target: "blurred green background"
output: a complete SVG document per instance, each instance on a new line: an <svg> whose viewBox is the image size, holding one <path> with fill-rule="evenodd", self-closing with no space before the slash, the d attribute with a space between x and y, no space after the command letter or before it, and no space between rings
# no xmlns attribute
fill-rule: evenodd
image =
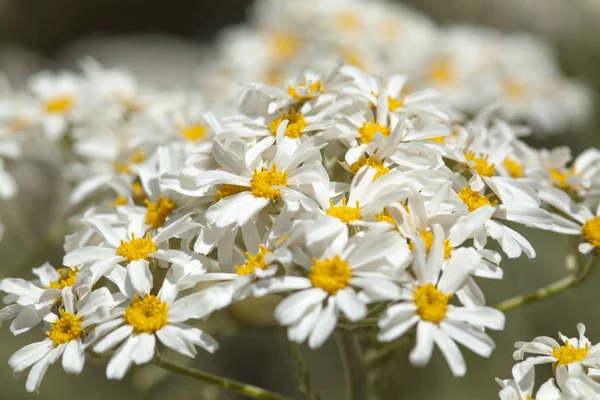
<svg viewBox="0 0 600 400"><path fill-rule="evenodd" d="M167 2L159 0L0 0L0 66L18 86L31 73L46 67L74 67L79 56L90 54L106 65L128 66L145 81L179 85L191 79L194 69L203 56L202 45L208 42L222 26L243 21L247 0L204 1L182 0ZM483 359L464 350L469 372L465 378L455 380L438 352L427 368L417 370L409 365L406 352L398 352L389 368L394 377L394 385L387 399L495 399L499 389L493 377L509 378L512 365L512 344L518 340L529 340L538 335L556 336L558 330L569 336L575 335L578 321L588 326L588 335L593 342L600 340L600 319L596 308L600 276L597 272L579 288L544 301L508 313L506 331L491 333L498 346L490 359ZM508 30L521 30L538 34L554 45L566 74L580 78L598 92L600 84L597 62L600 58L600 27L596 24L600 13L600 1L529 0L525 2L514 0L405 0L440 23L473 23ZM67 376L59 366L50 369L38 395L26 395L23 378L16 382L6 362L16 349L41 337L38 330L14 338L4 326L0 335L3 344L0 348L0 399L113 399L234 399L240 397L182 377L171 375L151 366L136 369L122 382L109 382L104 376L104 360L90 360L81 376ZM200 354L193 362L194 366L299 398L295 391L284 330L252 326L238 319L248 311L239 308L212 316L203 327L215 333L222 347L215 355ZM18 199L3 205L0 214L9 231L0 245L3 268L1 275L29 277L29 269L48 259L58 265L62 256L60 245L47 245L43 256L31 251L39 245L41 236L59 214L66 191L57 169L48 168L43 158L16 170L19 182L26 182ZM566 239L550 233L519 228L531 241L539 254L535 259L504 260L505 280L480 282L490 304L518 294L526 293L563 276ZM335 343L331 340L317 352L303 349L317 389L325 399L347 399L341 364ZM598 145L599 112L585 130L535 143L542 148L568 144L575 154L590 146ZM538 383L550 377L546 376L538 376Z"/></svg>

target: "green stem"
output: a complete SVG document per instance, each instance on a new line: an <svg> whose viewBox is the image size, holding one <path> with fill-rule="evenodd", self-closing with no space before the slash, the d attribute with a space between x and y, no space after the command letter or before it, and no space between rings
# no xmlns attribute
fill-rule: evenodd
<svg viewBox="0 0 600 400"><path fill-rule="evenodd" d="M289 348L293 371L297 386L298 391L303 400L317 400L320 398L317 394L313 392L310 374L301 352L300 346L296 343L289 341Z"/></svg>
<svg viewBox="0 0 600 400"><path fill-rule="evenodd" d="M408 347L413 343L414 337L413 335L406 335L394 341L389 344L381 349L368 352L366 358L365 356L365 361L367 364L372 366L380 364L386 360L393 355L395 351L404 349Z"/></svg>
<svg viewBox="0 0 600 400"><path fill-rule="evenodd" d="M225 389L231 390L254 399L265 400L293 400L292 398L280 394L274 393L258 387L251 385L228 379L199 370L177 364L164 360L158 356L151 362L156 366L169 371L190 377L197 380L214 384Z"/></svg>
<svg viewBox="0 0 600 400"><path fill-rule="evenodd" d="M531 293L510 298L499 303L494 307L504 312L512 310L541 300L558 294L577 286L584 282L589 276L593 268L595 258L591 258L579 272L578 274L565 277L546 286L538 289Z"/></svg>
<svg viewBox="0 0 600 400"><path fill-rule="evenodd" d="M362 352L356 333L347 333L338 333L335 337L338 346L341 362L343 367L346 389L346 399L351 400L361 400L366 398L366 372Z"/></svg>

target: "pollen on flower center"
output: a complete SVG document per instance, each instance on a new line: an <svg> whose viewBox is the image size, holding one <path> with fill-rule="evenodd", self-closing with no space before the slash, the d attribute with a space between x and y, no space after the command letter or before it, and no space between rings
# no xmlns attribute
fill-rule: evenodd
<svg viewBox="0 0 600 400"><path fill-rule="evenodd" d="M255 255L251 255L247 252L245 253L246 257L246 263L235 267L238 275L246 275L254 273L256 268L265 269L268 267L264 259L267 254L271 253L271 251L265 248L264 245L259 245L259 251Z"/></svg>
<svg viewBox="0 0 600 400"><path fill-rule="evenodd" d="M584 361L588 354L589 344L586 344L586 347L582 348L578 348L570 344L562 346L558 348L554 347L552 349L552 355L558 359L554 364L555 366L560 365L567 365L571 363Z"/></svg>
<svg viewBox="0 0 600 400"><path fill-rule="evenodd" d="M358 131L361 144L368 144L372 142L376 133L378 132L382 134L384 137L388 137L390 134L390 129L387 127L374 122L373 118L370 123L364 122L361 128L360 127Z"/></svg>
<svg viewBox="0 0 600 400"><path fill-rule="evenodd" d="M350 268L346 261L342 260L337 254L335 257L322 260L317 260L313 258L313 265L311 271L308 276L312 283L313 287L321 288L331 295L335 295L338 291L347 287L352 277L352 273Z"/></svg>
<svg viewBox="0 0 600 400"><path fill-rule="evenodd" d="M551 183L555 186L560 188L564 190L575 189L568 182L568 178L573 176L577 176L577 173L575 171L571 170L564 172L558 169L548 169L550 176Z"/></svg>
<svg viewBox="0 0 600 400"><path fill-rule="evenodd" d="M63 311L60 318L52 322L50 330L46 334L53 342L55 346L61 345L77 339L83 335L82 326L82 319L72 313Z"/></svg>
<svg viewBox="0 0 600 400"><path fill-rule="evenodd" d="M476 191L472 190L470 186L467 186L457 193L458 196L468 208L470 212L475 210L486 205L496 206L497 202L496 200L491 202L487 196L483 195L479 195Z"/></svg>
<svg viewBox="0 0 600 400"><path fill-rule="evenodd" d="M279 33L271 36L270 40L271 44L271 51L274 58L278 61L283 62L291 58L297 53L301 46L301 41L296 35L284 33Z"/></svg>
<svg viewBox="0 0 600 400"><path fill-rule="evenodd" d="M382 164L384 163L372 157L361 157L359 160L350 166L350 171L352 175L356 175L363 166L368 165L373 168L377 170L374 180L375 180L384 175L388 173L390 169Z"/></svg>
<svg viewBox="0 0 600 400"><path fill-rule="evenodd" d="M178 128L178 132L187 139L191 141L196 141L201 140L205 138L207 129L205 125L199 124L195 124L187 127L182 127Z"/></svg>
<svg viewBox="0 0 600 400"><path fill-rule="evenodd" d="M524 174L524 170L522 165L509 157L508 157L504 159L503 164L507 169L510 175L514 178L519 178L523 176Z"/></svg>
<svg viewBox="0 0 600 400"><path fill-rule="evenodd" d="M70 95L63 95L61 96L57 96L49 99L44 102L44 108L47 113L58 114L62 114L67 112L72 109L75 104L75 98Z"/></svg>
<svg viewBox="0 0 600 400"><path fill-rule="evenodd" d="M450 87L455 86L457 79L456 74L452 66L449 58L445 57L440 57L433 62L429 68L427 72L427 76L429 80L440 86L446 87Z"/></svg>
<svg viewBox="0 0 600 400"><path fill-rule="evenodd" d="M294 85L288 85L288 95L296 99L302 103L313 99L319 94L323 92L323 86L320 80L315 81L309 84L305 83L297 86L306 88L306 94L304 95L299 94Z"/></svg>
<svg viewBox="0 0 600 400"><path fill-rule="evenodd" d="M80 269L76 268L70 268L64 267L66 268L61 268L57 269L58 275L59 273L59 278L55 281L50 282L47 288L55 288L61 290L66 287L70 287L74 285L76 281L77 275Z"/></svg>
<svg viewBox="0 0 600 400"><path fill-rule="evenodd" d="M415 288L413 293L415 305L418 307L416 312L423 320L436 323L443 321L448 310L448 302L453 297L453 293L448 295L441 292L432 284L426 284Z"/></svg>
<svg viewBox="0 0 600 400"><path fill-rule="evenodd" d="M151 295L146 295L141 299L136 295L131 303L126 309L123 317L127 324L132 326L136 334L146 333L153 334L168 324L168 307L167 303L160 300L157 296Z"/></svg>
<svg viewBox="0 0 600 400"><path fill-rule="evenodd" d="M166 221L166 219L177 207L175 202L169 199L167 199L162 195L160 195L156 203L153 203L146 199L145 202L147 208L147 212L145 218L145 223L156 229L164 225Z"/></svg>
<svg viewBox="0 0 600 400"><path fill-rule="evenodd" d="M386 222L391 224L394 226L394 230L398 230L398 228L395 221L390 212L388 208L385 208L383 213L375 213L374 215L377 221L380 222Z"/></svg>
<svg viewBox="0 0 600 400"><path fill-rule="evenodd" d="M339 29L348 32L357 31L361 26L361 22L360 17L357 13L350 11L344 11L338 13L335 17L335 22Z"/></svg>
<svg viewBox="0 0 600 400"><path fill-rule="evenodd" d="M433 244L434 236L432 231L421 231L419 234L424 243L427 255L429 253ZM446 259L450 258L453 248L448 239L444 239L444 258ZM411 241L409 244L409 248L414 251L414 243Z"/></svg>
<svg viewBox="0 0 600 400"><path fill-rule="evenodd" d="M229 184L222 184L218 190L214 200L218 201L222 199L245 191L249 191L251 189L248 187L241 186Z"/></svg>
<svg viewBox="0 0 600 400"><path fill-rule="evenodd" d="M326 212L327 215L340 219L343 222L347 224L353 221L361 219L361 217L359 201L356 201L355 207L347 206L347 199L343 197L341 206L334 206L332 200L330 200L330 208Z"/></svg>
<svg viewBox="0 0 600 400"><path fill-rule="evenodd" d="M526 93L525 87L522 83L515 79L507 79L504 83L504 91L507 96L511 99L516 100L520 100L524 98Z"/></svg>
<svg viewBox="0 0 600 400"><path fill-rule="evenodd" d="M596 248L600 247L600 216L598 216L593 218L586 221L585 222L582 228L582 239L586 242L593 244Z"/></svg>
<svg viewBox="0 0 600 400"><path fill-rule="evenodd" d="M465 155L466 160L474 163L476 165L468 165L468 167L476 171L480 175L486 177L490 177L494 175L495 171L495 164L491 164L487 161L488 157L487 155L483 157L477 157L475 153L469 150Z"/></svg>
<svg viewBox="0 0 600 400"><path fill-rule="evenodd" d="M293 107L289 113L285 111L279 116L274 120L269 123L269 128L273 136L276 136L278 128L282 121L287 120L288 122L285 131L285 136L292 138L298 138L302 135L303 131L307 125L302 112L297 112Z"/></svg>
<svg viewBox="0 0 600 400"><path fill-rule="evenodd" d="M278 171L274 163L270 169L264 167L260 170L255 169L251 181L251 193L256 197L262 197L274 202L278 200L280 196L280 190L273 186L278 186L287 187L288 172L286 171L282 173Z"/></svg>
<svg viewBox="0 0 600 400"><path fill-rule="evenodd" d="M392 112L397 109L402 107L404 102L404 100L403 98L399 99L396 99L390 96L388 96L388 109L391 113Z"/></svg>
<svg viewBox="0 0 600 400"><path fill-rule="evenodd" d="M152 240L150 233L147 233L147 238L135 238L133 232L131 235L132 239L128 242L121 240L120 244L116 251L116 254L127 259L128 262L136 261L141 259L148 260L149 254L155 252L157 249L156 244Z"/></svg>

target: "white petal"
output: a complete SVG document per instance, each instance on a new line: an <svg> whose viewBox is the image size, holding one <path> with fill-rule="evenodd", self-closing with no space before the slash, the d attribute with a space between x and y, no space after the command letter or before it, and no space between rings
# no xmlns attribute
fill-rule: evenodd
<svg viewBox="0 0 600 400"><path fill-rule="evenodd" d="M337 292L334 298L336 303L338 307L344 314L349 320L354 322L364 318L368 311L366 305L360 301L355 291L351 288L346 288Z"/></svg>
<svg viewBox="0 0 600 400"><path fill-rule="evenodd" d="M433 340L433 333L436 328L432 323L425 321L420 321L417 326L416 340L416 344L409 354L409 360L414 366L421 367L427 365L430 361L433 350L434 341Z"/></svg>
<svg viewBox="0 0 600 400"><path fill-rule="evenodd" d="M463 357L458 347L447 334L439 329L435 329L433 333L433 339L443 354L454 376L464 376L466 372L466 365Z"/></svg>
<svg viewBox="0 0 600 400"><path fill-rule="evenodd" d="M62 362L63 369L68 373L75 374L79 374L83 369L85 361L85 350L82 342L79 338L75 340L71 340L68 344L67 342L63 355Z"/></svg>
<svg viewBox="0 0 600 400"><path fill-rule="evenodd" d="M295 293L287 297L282 301L279 304L275 310L275 317L279 323L285 326L296 323L306 312L310 307L322 301L328 297L328 293L318 288L312 288Z"/></svg>
<svg viewBox="0 0 600 400"><path fill-rule="evenodd" d="M147 260L139 260L130 262L127 268L127 275L125 285L133 288L134 292L139 295L148 294L153 286L152 275L149 268L149 264Z"/></svg>
<svg viewBox="0 0 600 400"><path fill-rule="evenodd" d="M108 379L122 379L131 367L133 361L132 358L132 354L137 347L138 339L137 335L132 335L119 347L110 360L107 366L106 373Z"/></svg>
<svg viewBox="0 0 600 400"><path fill-rule="evenodd" d="M314 349L320 347L324 343L334 330L337 323L337 311L335 307L335 301L330 298L326 307L322 311L318 319L315 324L314 328L309 337L308 344L310 348Z"/></svg>
<svg viewBox="0 0 600 400"><path fill-rule="evenodd" d="M138 335L138 340L136 348L132 351L131 356L132 360L136 365L140 365L145 364L151 361L154 356L155 352L155 348L156 342L154 334L142 333Z"/></svg>

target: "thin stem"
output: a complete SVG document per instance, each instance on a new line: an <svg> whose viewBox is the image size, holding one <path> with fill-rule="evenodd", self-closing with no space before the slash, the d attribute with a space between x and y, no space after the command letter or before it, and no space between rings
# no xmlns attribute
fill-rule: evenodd
<svg viewBox="0 0 600 400"><path fill-rule="evenodd" d="M399 339L394 341L381 349L368 352L366 358L365 356L365 361L367 364L372 366L380 364L386 360L393 355L396 351L404 349L410 346L413 342L415 336L409 335L405 335Z"/></svg>
<svg viewBox="0 0 600 400"><path fill-rule="evenodd" d="M552 283L544 287L540 288L529 294L517 296L503 301L497 304L495 308L504 312L527 305L558 294L577 286L584 282L589 277L596 259L592 257L579 272L578 274L568 276Z"/></svg>
<svg viewBox="0 0 600 400"><path fill-rule="evenodd" d="M319 395L313 392L310 374L300 350L300 346L296 343L289 341L290 358L291 358L294 375L296 382L298 391L303 400L316 400L320 399Z"/></svg>
<svg viewBox="0 0 600 400"><path fill-rule="evenodd" d="M346 399L351 400L361 400L366 398L366 373L362 353L357 335L352 333L338 333L335 337L343 367L346 389Z"/></svg>
<svg viewBox="0 0 600 400"><path fill-rule="evenodd" d="M214 384L223 388L234 391L254 399L265 400L293 400L292 398L279 394L251 385L228 379L199 370L177 364L164 360L158 356L151 362L156 366L169 371L190 377L197 380Z"/></svg>

